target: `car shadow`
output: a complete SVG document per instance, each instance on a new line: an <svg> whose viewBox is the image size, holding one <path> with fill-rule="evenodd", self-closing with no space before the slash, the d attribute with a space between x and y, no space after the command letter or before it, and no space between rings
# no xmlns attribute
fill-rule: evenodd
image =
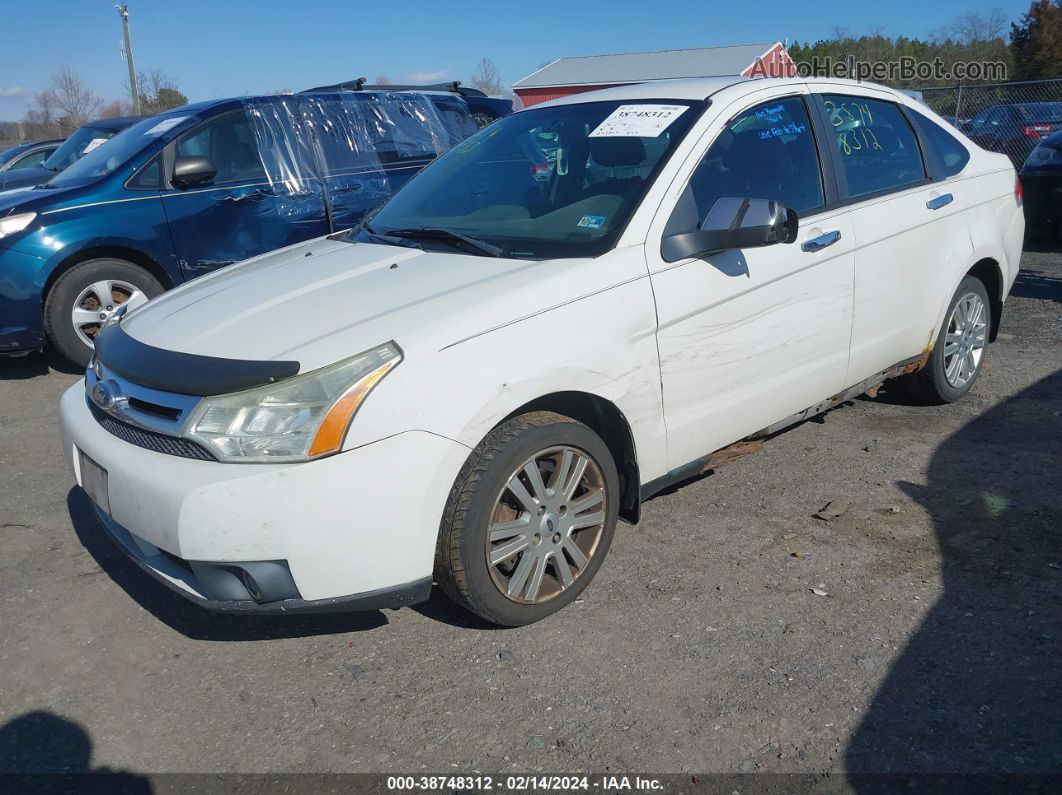
<svg viewBox="0 0 1062 795"><path fill-rule="evenodd" d="M939 548L942 588L941 595L899 655L845 749L846 768L857 791L879 791L882 781L872 776L860 780L859 774L946 774L1031 775L1062 774L1062 535L1062 374L1059 370L976 418L942 443L931 457L925 485L901 482L900 487L931 515Z"/></svg>
<svg viewBox="0 0 1062 795"><path fill-rule="evenodd" d="M43 352L31 352L24 355L9 356L0 356L0 380L26 380L46 375L53 371L70 375L80 375L84 374L84 369L72 364L50 349Z"/></svg>
<svg viewBox="0 0 1062 795"><path fill-rule="evenodd" d="M431 620L450 625L462 629L497 631L503 631L511 628L492 624L463 609L445 595L438 586L432 589L431 597L427 601L414 605L410 609Z"/></svg>
<svg viewBox="0 0 1062 795"><path fill-rule="evenodd" d="M189 602L159 583L133 563L109 536L96 517L90 501L80 487L73 487L67 495L68 511L77 537L102 570L144 609L176 631L192 639L223 642L234 642L279 639L357 632L375 629L389 623L382 611L348 612L273 616L216 614Z"/></svg>
<svg viewBox="0 0 1062 795"><path fill-rule="evenodd" d="M1051 300L1062 304L1062 278L1055 276L1048 275L1042 271L1033 269L1022 269L1018 274L1010 292L1011 296L1041 300Z"/></svg>
<svg viewBox="0 0 1062 795"><path fill-rule="evenodd" d="M0 781L7 792L59 793L94 792L149 793L154 789L146 777L129 772L91 766L93 743L86 729L74 721L45 710L34 710L17 716L0 726Z"/></svg>

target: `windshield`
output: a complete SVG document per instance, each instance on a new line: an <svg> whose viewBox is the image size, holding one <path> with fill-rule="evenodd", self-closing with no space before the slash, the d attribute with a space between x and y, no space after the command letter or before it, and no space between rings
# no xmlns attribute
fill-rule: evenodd
<svg viewBox="0 0 1062 795"><path fill-rule="evenodd" d="M88 152L76 162L48 182L49 187L70 187L85 184L95 179L109 175L138 154L149 144L190 117L187 113L167 116L156 116L140 121L121 132L112 139ZM60 153L61 149L54 154L53 158Z"/></svg>
<svg viewBox="0 0 1062 795"><path fill-rule="evenodd" d="M612 247L663 164L695 120L703 102L659 101L593 102L529 110L499 119L439 158L409 182L370 218L368 227L356 231L355 240L380 240L379 236L421 230L414 237L422 245L447 245L437 230L464 235L500 248L505 256L535 258L598 256ZM430 238L422 233L426 229L435 232Z"/></svg>
<svg viewBox="0 0 1062 795"><path fill-rule="evenodd" d="M92 151L114 136L117 131L86 126L78 129L43 163L43 167L52 170L61 171L70 166L85 154Z"/></svg>

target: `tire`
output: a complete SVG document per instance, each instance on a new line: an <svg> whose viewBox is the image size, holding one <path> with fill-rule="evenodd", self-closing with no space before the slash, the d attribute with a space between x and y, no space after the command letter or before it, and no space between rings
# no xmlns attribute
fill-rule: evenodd
<svg viewBox="0 0 1062 795"><path fill-rule="evenodd" d="M924 368L895 380L904 392L913 397L935 404L945 404L955 402L968 392L979 375L992 330L991 305L987 291L982 281L974 276L967 276L961 282L951 300L932 352ZM965 378L952 377L948 368L956 365L954 354L946 353L946 348L953 350L952 345L960 345L959 351L965 350L962 342L955 342L955 325L958 321L957 310L960 301L976 298L980 305L980 317L973 322L974 329L970 336L973 346L980 344L978 351L971 350L971 355L975 360L972 368L964 367L957 374L967 373Z"/></svg>
<svg viewBox="0 0 1062 795"><path fill-rule="evenodd" d="M600 568L615 533L620 492L617 469L606 444L589 428L573 419L549 412L535 412L518 416L497 426L470 455L453 486L442 518L436 555L435 578L447 594L464 608L493 624L512 627L533 623L553 614L576 599ZM542 483L533 483L524 464L533 461ZM558 470L567 472L567 488L557 488ZM522 502L510 488L515 481L525 488ZM513 554L492 564L487 557L511 550ZM580 456L587 464L580 470Z"/></svg>
<svg viewBox="0 0 1062 795"><path fill-rule="evenodd" d="M93 350L91 340L107 316L124 303L129 303L131 309L164 292L162 284L144 269L128 261L109 258L82 261L62 274L51 288L45 300L43 315L45 332L50 342L62 356L74 364L84 367L88 364ZM106 288L107 284L111 287L109 297ZM75 308L79 314L75 320ZM94 314L97 322L92 324Z"/></svg>

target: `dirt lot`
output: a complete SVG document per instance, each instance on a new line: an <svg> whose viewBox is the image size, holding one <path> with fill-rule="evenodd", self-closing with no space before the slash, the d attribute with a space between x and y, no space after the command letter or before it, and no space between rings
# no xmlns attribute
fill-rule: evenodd
<svg viewBox="0 0 1062 795"><path fill-rule="evenodd" d="M608 560L581 602L545 623L517 630L486 629L439 597L413 610L317 618L233 618L213 616L179 600L127 562L97 527L60 456L55 419L58 396L78 375L52 370L44 357L0 361L0 598L0 770L259 771L504 772L571 771L993 771L1062 771L1062 254L1029 252L980 381L968 398L952 407L917 406L887 395L856 401L769 440L761 451L648 502L639 527L621 526ZM827 522L812 516L830 500L849 501L847 512Z"/></svg>

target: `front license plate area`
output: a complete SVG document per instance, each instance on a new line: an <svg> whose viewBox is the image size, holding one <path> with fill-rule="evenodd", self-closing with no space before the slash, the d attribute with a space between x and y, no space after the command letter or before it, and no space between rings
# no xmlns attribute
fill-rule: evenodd
<svg viewBox="0 0 1062 795"><path fill-rule="evenodd" d="M108 491L108 475L106 470L82 451L79 450L81 478L83 488L91 500L109 516L111 512L110 509Z"/></svg>

